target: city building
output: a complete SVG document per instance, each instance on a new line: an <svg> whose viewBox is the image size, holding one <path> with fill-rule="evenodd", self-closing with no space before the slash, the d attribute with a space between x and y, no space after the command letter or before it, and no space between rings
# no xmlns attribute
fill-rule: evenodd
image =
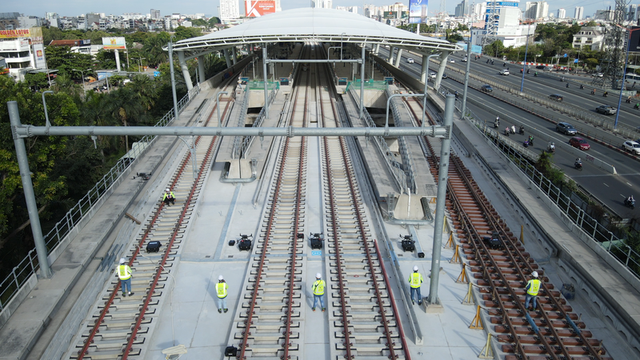
<svg viewBox="0 0 640 360"><path fill-rule="evenodd" d="M239 8L239 0L220 0L219 16L221 21L224 23L230 20L237 19L240 17Z"/></svg>
<svg viewBox="0 0 640 360"><path fill-rule="evenodd" d="M566 10L563 8L561 8L557 10L557 17L558 19L562 19L566 18Z"/></svg>
<svg viewBox="0 0 640 360"><path fill-rule="evenodd" d="M594 16L594 19L598 20L602 20L611 21L614 19L614 12L609 6L609 9L605 10L596 10L596 12Z"/></svg>
<svg viewBox="0 0 640 360"><path fill-rule="evenodd" d="M505 2L497 3L495 9L497 17L493 24L496 30L496 39L502 41L505 47L513 46L517 47L525 45L527 41L527 34L533 34L536 28L535 24L531 25L521 25L521 19L522 13L519 7L519 3L516 1L512 2ZM484 19L486 24L484 29L473 29L473 45L483 45L488 32L489 12L491 11L490 4L487 2L486 18Z"/></svg>
<svg viewBox="0 0 640 360"><path fill-rule="evenodd" d="M0 13L0 30L11 30L18 29L19 27L19 23L18 18L20 14L16 12L7 12L3 13Z"/></svg>
<svg viewBox="0 0 640 360"><path fill-rule="evenodd" d="M469 14L470 7L469 2L468 0L463 0L456 6L454 15L457 17L463 17Z"/></svg>
<svg viewBox="0 0 640 360"><path fill-rule="evenodd" d="M599 51L603 49L604 40L605 36L605 28L597 26L595 27L582 27L580 31L573 36L573 40L572 45L574 49L587 49Z"/></svg>
<svg viewBox="0 0 640 360"><path fill-rule="evenodd" d="M574 19L576 20L580 20L584 18L584 7L576 7L574 11Z"/></svg>
<svg viewBox="0 0 640 360"><path fill-rule="evenodd" d="M632 21L636 20L637 14L636 12L638 5L629 5L629 8L627 12L627 16L626 20L631 21Z"/></svg>
<svg viewBox="0 0 640 360"><path fill-rule="evenodd" d="M160 20L161 18L160 10L152 9L150 11L150 18L153 20Z"/></svg>
<svg viewBox="0 0 640 360"><path fill-rule="evenodd" d="M36 68L32 50L28 38L17 38L15 39L7 39L0 42L0 57L5 57L6 67L9 71L9 75L14 78L15 81L23 81L24 77L28 70Z"/></svg>
<svg viewBox="0 0 640 360"><path fill-rule="evenodd" d="M482 3L477 3L473 5L472 11L471 13L472 21L484 21L486 15L487 9L487 3L485 2L480 2Z"/></svg>
<svg viewBox="0 0 640 360"><path fill-rule="evenodd" d="M548 3L545 1L540 1L536 2L526 2L525 7L525 13L524 17L528 20L532 20L543 19L548 17L549 9Z"/></svg>

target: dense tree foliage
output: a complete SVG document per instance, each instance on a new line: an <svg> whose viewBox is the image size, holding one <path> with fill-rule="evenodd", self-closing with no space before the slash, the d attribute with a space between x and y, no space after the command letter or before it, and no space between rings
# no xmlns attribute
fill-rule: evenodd
<svg viewBox="0 0 640 360"><path fill-rule="evenodd" d="M49 68L59 70L51 88L45 74L29 74L24 82L16 83L8 76L0 76L0 136L4 140L0 145L0 193L5 200L0 206L0 277L4 277L34 246L9 124L7 101L17 101L22 124L45 125L42 91L53 90L54 94L45 94L49 118L53 125L139 126L155 124L173 105L167 54L163 49L171 38L167 32L155 33L138 32L124 35L128 45L131 64L130 71L138 72L140 64L158 66L161 76L151 78L147 74L129 75L130 82L124 86L124 76L117 75L110 77L111 92L95 92L90 90L83 94L81 69L86 76L95 76L95 70L115 68L114 52L100 51L96 57L70 52L69 47L45 46ZM45 234L101 178L130 147L135 138L117 137L98 137L95 142L89 137L52 137L25 138L40 217ZM90 39L95 43L101 43L101 37L115 34L97 31L61 31L55 28L44 28L45 44L57 39ZM206 77L211 76L226 68L226 63L215 54L204 55ZM178 28L173 41L201 34L199 29ZM178 100L188 92L182 76L176 76ZM192 77L195 81L195 60L189 60Z"/></svg>

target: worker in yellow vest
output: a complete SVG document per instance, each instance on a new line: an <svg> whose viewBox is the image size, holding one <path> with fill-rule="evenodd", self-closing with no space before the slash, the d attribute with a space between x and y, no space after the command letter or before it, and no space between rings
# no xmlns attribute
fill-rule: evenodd
<svg viewBox="0 0 640 360"><path fill-rule="evenodd" d="M321 274L317 272L316 276L316 280L312 287L314 298L313 306L311 307L314 312L316 308L316 304L319 300L323 313L326 309L324 303L324 293L326 285L325 281L321 279Z"/></svg>
<svg viewBox="0 0 640 360"><path fill-rule="evenodd" d="M533 298L533 310L537 309L536 308L536 299L540 288L541 282L538 278L538 274L537 271L533 271L531 275L532 275L533 279L529 280L525 288L526 294L525 307L528 311L530 302Z"/></svg>
<svg viewBox="0 0 640 360"><path fill-rule="evenodd" d="M228 294L228 285L225 281L222 275L220 275L218 279L219 282L216 285L216 291L218 298L218 312L221 313L224 311L226 313L228 310L227 305L226 298Z"/></svg>
<svg viewBox="0 0 640 360"><path fill-rule="evenodd" d="M122 296L125 297L128 295L130 296L134 294L131 290L131 285L132 271L130 267L125 263L125 258L120 258L120 264L117 269L117 274L120 280L122 291Z"/></svg>
<svg viewBox="0 0 640 360"><path fill-rule="evenodd" d="M167 188L163 196L163 200L162 200L168 207L170 204L175 204L175 198L174 194L171 190Z"/></svg>
<svg viewBox="0 0 640 360"><path fill-rule="evenodd" d="M413 272L409 278L409 284L410 284L412 304L416 305L415 304L416 299L419 305L423 304L422 303L421 290L421 285L423 281L423 277L418 271L418 266L413 266Z"/></svg>

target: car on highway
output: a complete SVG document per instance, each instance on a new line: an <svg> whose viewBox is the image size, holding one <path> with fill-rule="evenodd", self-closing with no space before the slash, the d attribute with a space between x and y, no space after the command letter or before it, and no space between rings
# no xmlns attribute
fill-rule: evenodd
<svg viewBox="0 0 640 360"><path fill-rule="evenodd" d="M563 97L561 95L557 94L553 94L549 95L549 98L553 100L561 102L562 100L563 102Z"/></svg>
<svg viewBox="0 0 640 360"><path fill-rule="evenodd" d="M587 141L580 137L573 137L569 140L569 144L574 147L579 149L585 151L590 149L590 145L587 142Z"/></svg>
<svg viewBox="0 0 640 360"><path fill-rule="evenodd" d="M498 73L501 75L505 75L505 76L509 75L509 70L507 69L503 69Z"/></svg>
<svg viewBox="0 0 640 360"><path fill-rule="evenodd" d="M467 58L465 57L461 60L463 62L467 62Z"/></svg>
<svg viewBox="0 0 640 360"><path fill-rule="evenodd" d="M415 63L414 59L412 58L407 58L407 63L411 63L411 64Z"/></svg>
<svg viewBox="0 0 640 360"><path fill-rule="evenodd" d="M431 79L435 79L436 78L436 74L435 72L431 72L429 76L430 76Z"/></svg>
<svg viewBox="0 0 640 360"><path fill-rule="evenodd" d="M447 79L448 77L449 76L445 73L443 73L442 79Z"/></svg>
<svg viewBox="0 0 640 360"><path fill-rule="evenodd" d="M570 124L565 122L558 122L556 126L556 131L567 135L575 135L577 134L577 130Z"/></svg>
<svg viewBox="0 0 640 360"><path fill-rule="evenodd" d="M612 115L616 114L616 110L614 107L607 105L599 105L595 110L596 112L601 113L607 115Z"/></svg>
<svg viewBox="0 0 640 360"><path fill-rule="evenodd" d="M486 92L492 92L492 90L493 90L491 86L487 84L485 84L481 86L481 91Z"/></svg>
<svg viewBox="0 0 640 360"><path fill-rule="evenodd" d="M640 143L637 142L632 140L627 140L629 141L625 141L622 145L622 148L626 151L632 152L636 155L640 155Z"/></svg>
<svg viewBox="0 0 640 360"><path fill-rule="evenodd" d="M455 63L455 59L451 58L453 59L449 59L450 64L451 63Z"/></svg>
<svg viewBox="0 0 640 360"><path fill-rule="evenodd" d="M535 69L545 70L546 68L547 67L543 65L539 65L535 67L537 68Z"/></svg>

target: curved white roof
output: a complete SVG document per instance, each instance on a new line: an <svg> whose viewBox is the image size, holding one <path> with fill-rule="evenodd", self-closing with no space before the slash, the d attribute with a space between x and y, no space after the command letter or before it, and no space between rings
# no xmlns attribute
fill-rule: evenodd
<svg viewBox="0 0 640 360"><path fill-rule="evenodd" d="M174 51L185 51L187 57L192 57L202 53L206 53L237 45L282 42L302 42L307 41L324 42L379 43L425 53L435 49L455 51L463 49L445 40L426 37L390 26L360 15L338 10L314 8L301 8L274 13L250 20L240 25L204 36L182 40L173 45Z"/></svg>

